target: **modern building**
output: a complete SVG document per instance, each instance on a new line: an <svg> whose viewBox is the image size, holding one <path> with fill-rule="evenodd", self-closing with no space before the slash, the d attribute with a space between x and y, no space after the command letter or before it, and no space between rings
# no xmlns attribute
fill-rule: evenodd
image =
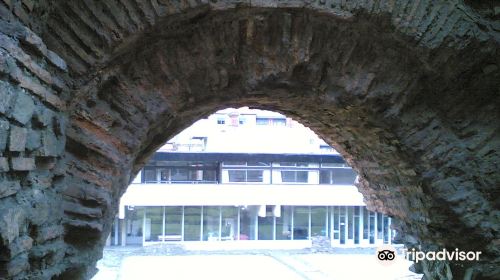
<svg viewBox="0 0 500 280"><path fill-rule="evenodd" d="M165 242L182 242L187 246L205 246L209 244L249 247L309 247L314 237L322 237L331 241L332 246L373 246L390 243L393 236L390 217L366 210L362 196L354 185L357 175L341 156L309 129L285 116L273 112L241 108L223 110L199 121L172 139L158 150L137 176L121 199L119 213L109 240L111 245L150 244Z"/></svg>

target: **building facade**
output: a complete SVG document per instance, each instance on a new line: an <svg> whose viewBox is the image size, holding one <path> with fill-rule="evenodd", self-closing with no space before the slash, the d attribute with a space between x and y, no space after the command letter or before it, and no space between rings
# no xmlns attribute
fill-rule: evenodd
<svg viewBox="0 0 500 280"><path fill-rule="evenodd" d="M166 242L182 242L187 246L203 246L210 244L269 248L275 246L287 248L311 246L311 240L318 237L330 240L332 246L374 246L391 243L393 232L390 228L391 219L383 214L368 211L359 192L354 185L357 175L338 153L307 128L278 113L243 108L223 110L199 121L164 145L150 160L133 181L121 199L120 210L109 240L110 245L145 245Z"/></svg>

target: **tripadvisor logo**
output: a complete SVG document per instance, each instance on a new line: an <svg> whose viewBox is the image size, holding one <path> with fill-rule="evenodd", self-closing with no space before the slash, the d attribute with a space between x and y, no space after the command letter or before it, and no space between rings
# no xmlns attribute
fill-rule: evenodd
<svg viewBox="0 0 500 280"><path fill-rule="evenodd" d="M461 261L478 261L479 257L482 252L480 251L461 251L455 247L455 250L449 251L445 249L438 251L429 251L425 252L421 251L416 251L414 247L411 251L404 249L405 254L407 259L415 261L417 264L419 261L426 260L432 261L436 260Z"/></svg>
<svg viewBox="0 0 500 280"><path fill-rule="evenodd" d="M416 250L415 248L410 250L406 249L402 249L402 255L405 259L417 262L425 260L430 261L440 260L439 261L447 260L450 261L478 261L482 251L461 251L457 249L449 251L445 249L438 251L429 251L425 252ZM389 245L384 245L377 248L376 255L377 261L382 265L387 266L391 265L396 262L397 258L400 257L397 253L395 248Z"/></svg>
<svg viewBox="0 0 500 280"><path fill-rule="evenodd" d="M376 259L378 263L384 266L388 266L393 264L396 262L397 256L395 248L389 245L383 245L379 247L378 247L376 251Z"/></svg>

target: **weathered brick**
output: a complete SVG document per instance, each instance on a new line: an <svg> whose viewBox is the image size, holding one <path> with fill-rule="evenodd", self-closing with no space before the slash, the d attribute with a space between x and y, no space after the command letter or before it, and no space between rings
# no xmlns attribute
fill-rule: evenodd
<svg viewBox="0 0 500 280"><path fill-rule="evenodd" d="M13 108L16 97L16 92L12 86L5 82L0 80L0 113L8 116L8 115L12 109ZM0 64L1 62L1 57L0 59Z"/></svg>
<svg viewBox="0 0 500 280"><path fill-rule="evenodd" d="M11 208L11 206L4 204L0 204L0 230L1 228L0 235L4 243L10 243L18 237L23 221L26 217L25 212L20 209L15 208Z"/></svg>
<svg viewBox="0 0 500 280"><path fill-rule="evenodd" d="M14 194L17 193L17 192L21 187L18 181L10 181L4 180L0 185L0 198L6 197Z"/></svg>
<svg viewBox="0 0 500 280"><path fill-rule="evenodd" d="M0 157L0 172L5 172L9 171L9 167L8 160L6 157Z"/></svg>
<svg viewBox="0 0 500 280"><path fill-rule="evenodd" d="M56 156L60 155L63 151L64 147L64 143L61 142L55 135L53 131L49 130L46 130L42 132L42 146L41 151L43 156Z"/></svg>
<svg viewBox="0 0 500 280"><path fill-rule="evenodd" d="M8 121L4 121L0 120L0 152L4 151L6 147L7 144L9 128L10 124Z"/></svg>
<svg viewBox="0 0 500 280"><path fill-rule="evenodd" d="M55 117L55 113L51 110L45 107L41 106L39 106L36 111L35 115L35 119L40 125L45 127L53 125L52 124L53 118Z"/></svg>
<svg viewBox="0 0 500 280"><path fill-rule="evenodd" d="M37 130L29 129L28 132L26 147L27 150L32 151L33 151L41 147L41 135L39 131Z"/></svg>
<svg viewBox="0 0 500 280"><path fill-rule="evenodd" d="M9 148L10 151L24 151L26 146L27 136L27 130L28 129L17 126L12 125L10 129Z"/></svg>
<svg viewBox="0 0 500 280"><path fill-rule="evenodd" d="M37 232L36 241L40 243L49 240L56 238L64 233L64 228L60 225L53 225L51 226L43 227Z"/></svg>
<svg viewBox="0 0 500 280"><path fill-rule="evenodd" d="M35 105L32 98L30 96L23 92L19 92L12 113L12 117L18 121L23 124L26 124L31 118L35 109Z"/></svg>
<svg viewBox="0 0 500 280"><path fill-rule="evenodd" d="M34 170L36 167L34 158L26 158L18 157L16 158L12 158L11 161L11 166L13 170L20 171L27 171Z"/></svg>

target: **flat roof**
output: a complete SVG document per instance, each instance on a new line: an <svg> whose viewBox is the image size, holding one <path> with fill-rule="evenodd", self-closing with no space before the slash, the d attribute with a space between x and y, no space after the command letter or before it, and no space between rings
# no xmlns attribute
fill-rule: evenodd
<svg viewBox="0 0 500 280"><path fill-rule="evenodd" d="M277 162L305 162L328 163L345 163L345 161L341 155L335 154L279 154L257 153L216 153L194 152L156 152L150 160L159 161L254 161Z"/></svg>

